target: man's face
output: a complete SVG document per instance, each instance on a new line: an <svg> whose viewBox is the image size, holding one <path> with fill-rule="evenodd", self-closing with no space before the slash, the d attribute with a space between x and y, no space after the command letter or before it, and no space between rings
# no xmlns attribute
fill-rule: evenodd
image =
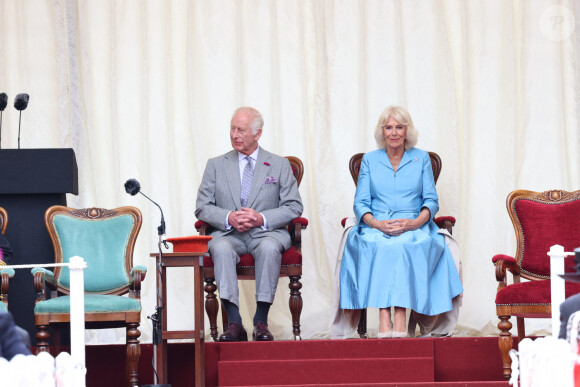
<svg viewBox="0 0 580 387"><path fill-rule="evenodd" d="M258 140L262 134L262 129L259 129L256 134L253 134L250 124L253 117L249 114L245 112L237 112L232 119L230 129L230 136L232 147L237 151L245 155L249 155L257 149L258 145Z"/></svg>

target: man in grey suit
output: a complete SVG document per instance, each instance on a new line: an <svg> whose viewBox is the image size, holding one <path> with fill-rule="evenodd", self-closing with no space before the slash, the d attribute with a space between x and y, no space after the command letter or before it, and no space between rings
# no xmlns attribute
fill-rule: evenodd
<svg viewBox="0 0 580 387"><path fill-rule="evenodd" d="M300 216L303 209L301 199L291 167L287 159L273 154L258 146L264 122L262 116L255 108L241 107L234 112L230 127L230 138L233 150L208 161L198 192L195 215L199 219L211 225L213 238L209 243L209 251L214 262L214 270L220 297L228 315L228 326L225 332L219 337L219 341L247 341L247 333L243 326L239 310L239 293L236 272L236 265L243 254L251 254L255 259L256 287L256 311L253 321L253 339L257 341L270 341L274 339L268 328L267 321L269 309L274 299L280 271L282 253L291 247L290 236L285 226L292 220Z"/></svg>

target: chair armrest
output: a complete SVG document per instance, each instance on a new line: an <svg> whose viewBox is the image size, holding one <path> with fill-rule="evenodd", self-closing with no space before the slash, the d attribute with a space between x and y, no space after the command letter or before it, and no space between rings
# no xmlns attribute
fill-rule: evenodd
<svg viewBox="0 0 580 387"><path fill-rule="evenodd" d="M298 223L300 224L302 229L306 229L309 223L307 219L305 218L301 217L293 220L292 223L294 225Z"/></svg>
<svg viewBox="0 0 580 387"><path fill-rule="evenodd" d="M300 217L293 220L288 226L288 230L291 237L292 245L296 248L299 253L301 253L301 230L306 228L308 225L308 219Z"/></svg>
<svg viewBox="0 0 580 387"><path fill-rule="evenodd" d="M503 261L506 266L506 268L510 270L510 272L514 273L519 275L519 269L517 266L517 261L514 257L506 255L501 254L497 254L492 258L492 262L495 264L499 261Z"/></svg>
<svg viewBox="0 0 580 387"><path fill-rule="evenodd" d="M211 226L207 223L203 221L199 220L195 222L195 227L199 234L202 235L209 235Z"/></svg>
<svg viewBox="0 0 580 387"><path fill-rule="evenodd" d="M452 233L452 227L454 227L456 220L454 217L450 216L440 216L442 217L437 217L433 219L433 220L440 229L445 228L451 235Z"/></svg>
<svg viewBox="0 0 580 387"><path fill-rule="evenodd" d="M133 267L130 274L131 278L130 283L130 288L129 297L136 299L140 299L141 282L144 280L147 272L147 268L142 265L138 265Z"/></svg>
<svg viewBox="0 0 580 387"><path fill-rule="evenodd" d="M46 285L48 285L51 290L56 290L57 288L56 280L55 280L53 272L43 268L32 268L31 272L34 278L34 284L36 295L36 303L46 300Z"/></svg>
<svg viewBox="0 0 580 387"><path fill-rule="evenodd" d="M137 274L135 274L138 269L141 273L141 281L144 280L147 272L147 267L143 265L137 265L133 267L130 273L131 278L132 278Z"/></svg>
<svg viewBox="0 0 580 387"><path fill-rule="evenodd" d="M9 281L14 277L15 273L14 269L10 268L1 269L0 265L0 275L1 279L0 290L0 299L7 307L8 301L9 285Z"/></svg>
<svg viewBox="0 0 580 387"><path fill-rule="evenodd" d="M492 258L492 262L494 263L496 271L496 280L499 282L497 290L498 291L507 286L507 276L506 270L510 271L514 277L514 282L519 282L519 270L516 259L513 257L501 254L497 254Z"/></svg>
<svg viewBox="0 0 580 387"><path fill-rule="evenodd" d="M0 275L4 276L5 275L9 277L10 279L14 277L15 273L15 270L12 268L2 268L0 265Z"/></svg>

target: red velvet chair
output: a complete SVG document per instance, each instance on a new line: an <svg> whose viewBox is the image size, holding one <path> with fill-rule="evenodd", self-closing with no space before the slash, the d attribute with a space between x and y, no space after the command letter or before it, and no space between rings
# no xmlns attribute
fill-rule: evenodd
<svg viewBox="0 0 580 387"><path fill-rule="evenodd" d="M289 277L289 286L290 290L289 307L292 317L292 329L295 340L300 340L300 317L303 303L300 291L302 287L300 280L302 273L301 232L308 224L308 220L304 218L296 218L287 226L292 240L292 246L282 254L280 277ZM205 307L210 323L210 333L215 342L218 338L217 317L219 307L215 292L217 288L215 283L214 264L210 255L205 255L204 260L204 275L206 298ZM255 280L255 260L249 253L241 256L236 269L239 280ZM305 170L300 158L292 156L287 156L299 187ZM202 221L196 221L195 226L200 235L210 235L209 225ZM222 321L224 329L227 324L227 314L222 306Z"/></svg>
<svg viewBox="0 0 580 387"><path fill-rule="evenodd" d="M510 193L506 200L507 209L515 230L517 245L515 257L504 255L495 255L492 259L498 284L495 302L499 324L499 345L503 366L503 375L508 379L511 375L511 359L509 355L512 345L510 316L517 316L518 342L525 338L525 329L524 318L551 318L550 259L547 253L552 245L558 244L564 247L566 252L580 246L580 191L569 192L558 190L539 192L518 190ZM566 298L580 291L580 284L566 281L565 288ZM575 263L571 257L565 260L565 271L576 273ZM508 285L506 275L507 270L513 274L513 283ZM521 282L522 278L530 281Z"/></svg>
<svg viewBox="0 0 580 387"><path fill-rule="evenodd" d="M356 187L357 183L361 164L364 153L357 153L350 158L349 165L349 169ZM442 162L440 157L435 152L428 152L431 160L434 179L436 184L442 168ZM454 217L448 216L434 218L434 221L440 229L445 228L452 235L452 228L455 224L456 221ZM367 338L367 316L366 309L362 309L357 332L361 338ZM343 218L341 223L344 228L346 222L346 218Z"/></svg>

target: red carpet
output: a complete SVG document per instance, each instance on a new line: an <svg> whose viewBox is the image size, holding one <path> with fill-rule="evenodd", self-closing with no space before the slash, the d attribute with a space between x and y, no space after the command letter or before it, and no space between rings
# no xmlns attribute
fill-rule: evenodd
<svg viewBox="0 0 580 387"><path fill-rule="evenodd" d="M206 343L206 386L362 386L468 386L472 387L495 386L508 386L501 373L501 364L496 337L464 338L365 340L360 339L340 340L319 340L231 343ZM125 374L125 347L121 345L87 347L87 387L105 386L109 387L124 386ZM169 345L169 381L173 387L194 386L193 343L175 343ZM153 384L152 357L152 344L143 344L140 368L140 384Z"/></svg>

